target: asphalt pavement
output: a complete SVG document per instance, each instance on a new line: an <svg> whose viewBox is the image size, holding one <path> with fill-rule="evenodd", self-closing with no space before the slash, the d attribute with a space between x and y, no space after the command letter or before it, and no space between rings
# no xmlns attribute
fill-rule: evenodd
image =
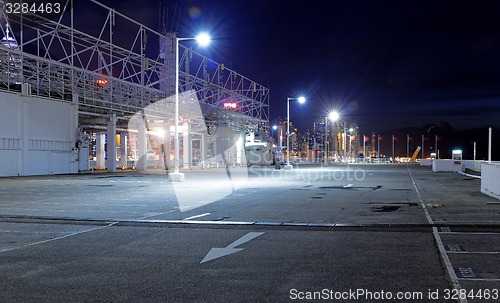
<svg viewBox="0 0 500 303"><path fill-rule="evenodd" d="M428 168L410 165L369 165L302 167L290 171L276 170L272 167L233 167L202 170L185 170L186 182L170 183L165 171L158 170L145 173L128 172L6 178L0 180L0 302L340 302L500 302L500 202L480 193L480 180L454 173L434 173Z"/></svg>

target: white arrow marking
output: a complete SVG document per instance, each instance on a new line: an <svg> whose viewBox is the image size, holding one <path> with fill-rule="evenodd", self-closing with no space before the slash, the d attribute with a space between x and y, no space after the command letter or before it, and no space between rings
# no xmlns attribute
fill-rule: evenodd
<svg viewBox="0 0 500 303"><path fill-rule="evenodd" d="M245 243L265 233L263 232L250 232L245 235L224 248L212 248L205 257L200 263L201 264L218 258L238 252L244 249L242 248L236 248L236 247Z"/></svg>
<svg viewBox="0 0 500 303"><path fill-rule="evenodd" d="M355 184L348 184L342 187L346 188L349 188L353 186Z"/></svg>

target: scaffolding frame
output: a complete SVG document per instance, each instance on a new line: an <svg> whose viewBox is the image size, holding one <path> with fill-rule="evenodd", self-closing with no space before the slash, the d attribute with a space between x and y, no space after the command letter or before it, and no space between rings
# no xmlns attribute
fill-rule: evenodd
<svg viewBox="0 0 500 303"><path fill-rule="evenodd" d="M0 59L0 91L21 91L21 85L29 84L29 94L59 100L63 102L71 102L73 94L77 94L80 116L105 116L113 113L122 119L127 119L152 104L175 94L175 78L171 76L175 71L175 48L168 48L175 43L176 33L160 33L94 0L88 2L103 19L98 32L94 34L75 28L75 15L72 0L61 0L61 13L50 18L28 12L24 14L6 14L4 0L0 0L0 30L3 37L11 36L18 46L13 49L0 42L0 52L5 60ZM195 90L205 117L191 117L200 120L216 115L218 121L223 116L226 123L237 129L249 131L263 128L269 132L269 89L181 44L179 48L180 67L179 88L180 92ZM171 119L172 105L166 109L148 110L148 116ZM231 110L224 109L224 102L235 102L238 108ZM116 39L120 30L127 29L127 39Z"/></svg>

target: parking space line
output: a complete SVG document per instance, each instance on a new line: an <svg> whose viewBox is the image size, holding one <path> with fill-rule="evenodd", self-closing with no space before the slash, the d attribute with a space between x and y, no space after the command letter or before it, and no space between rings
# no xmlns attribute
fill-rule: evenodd
<svg viewBox="0 0 500 303"><path fill-rule="evenodd" d="M459 278L459 280L476 281L494 282L499 282L500 280L500 279L491 279L475 278Z"/></svg>
<svg viewBox="0 0 500 303"><path fill-rule="evenodd" d="M120 222L110 222L112 223L102 226L100 226L86 230L73 233L45 240L27 244L7 249L2 249L1 248L0 253L16 250L33 246L48 243L54 241L63 239L82 234L102 229L112 226Z"/></svg>
<svg viewBox="0 0 500 303"><path fill-rule="evenodd" d="M462 288L459 282L459 279L457 275L454 270L440 236L440 233L437 227L432 227L433 235L439 251L442 260L446 268L449 277L451 282L454 289L460 293L460 291ZM426 205L420 192L417 186L414 178L409 168L407 167L409 175L413 185L416 192L421 206L424 212L429 224L434 224L433 220L428 211ZM468 303L468 300L464 298L460 298L459 301L461 303Z"/></svg>
<svg viewBox="0 0 500 303"><path fill-rule="evenodd" d="M494 255L496 254L500 254L500 252L479 252L463 251L447 251L448 254L452 253L453 254L490 254Z"/></svg>
<svg viewBox="0 0 500 303"><path fill-rule="evenodd" d="M210 215L210 213L203 213L205 214L196 215L182 219L185 220L190 220L206 216Z"/></svg>

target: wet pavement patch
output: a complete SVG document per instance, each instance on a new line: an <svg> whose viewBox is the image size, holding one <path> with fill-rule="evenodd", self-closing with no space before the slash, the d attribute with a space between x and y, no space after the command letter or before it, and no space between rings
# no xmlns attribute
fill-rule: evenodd
<svg viewBox="0 0 500 303"><path fill-rule="evenodd" d="M103 185L97 184L95 185L88 185L86 186L97 187L110 187L114 185L110 184L105 184Z"/></svg>
<svg viewBox="0 0 500 303"><path fill-rule="evenodd" d="M376 186L322 186L318 188L323 189L338 189L345 190L362 189L367 189L376 190L382 188L382 185L378 185Z"/></svg>
<svg viewBox="0 0 500 303"><path fill-rule="evenodd" d="M231 218L230 216L222 216L224 217L220 217L216 219L212 220L213 221L221 221Z"/></svg>
<svg viewBox="0 0 500 303"><path fill-rule="evenodd" d="M373 212L390 212L398 210L401 206L391 205L386 205L382 206L372 207L371 210Z"/></svg>
<svg viewBox="0 0 500 303"><path fill-rule="evenodd" d="M439 203L425 203L424 205L427 207L437 208L439 207L443 207L446 205Z"/></svg>

